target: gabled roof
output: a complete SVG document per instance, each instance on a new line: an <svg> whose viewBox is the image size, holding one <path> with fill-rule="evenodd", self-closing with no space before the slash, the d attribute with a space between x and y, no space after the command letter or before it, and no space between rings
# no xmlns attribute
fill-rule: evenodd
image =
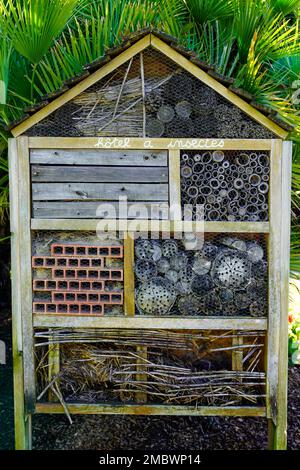
<svg viewBox="0 0 300 470"><path fill-rule="evenodd" d="M211 65L198 59L195 53L179 45L177 39L157 30L144 29L127 37L119 46L107 50L104 56L85 66L82 74L73 77L65 82L61 89L44 96L40 103L28 107L24 110L25 114L18 120L11 123L7 128L16 137L20 136L33 126L90 87L136 55L150 46L166 56L205 84L210 87L246 114L279 137L285 139L294 128L278 117L271 108L263 106L255 102L253 96L247 92L233 86L233 79L217 73Z"/></svg>

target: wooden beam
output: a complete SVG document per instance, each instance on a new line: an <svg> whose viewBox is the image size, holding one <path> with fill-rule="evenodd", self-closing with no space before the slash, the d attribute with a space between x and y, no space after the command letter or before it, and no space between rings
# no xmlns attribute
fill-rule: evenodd
<svg viewBox="0 0 300 470"><path fill-rule="evenodd" d="M186 227L190 232L192 227L193 231L202 231L204 225L204 231L208 233L269 233L269 222L205 222L182 222L182 225L178 222L163 220L157 220L153 221L140 219L138 222L140 231L147 232L151 230L152 222L156 224L155 228L161 231L170 232L178 231L181 228L183 232ZM99 223L98 219L39 219L35 218L31 220L31 226L32 230L67 230L81 231L85 230L92 231L96 230ZM102 219L101 223L105 222L108 228L110 225L114 229L117 225L117 230L123 231L134 230L136 225L133 221L123 219L121 220L108 220Z"/></svg>
<svg viewBox="0 0 300 470"><path fill-rule="evenodd" d="M103 137L99 138L91 137L29 137L29 147L33 149L56 149L59 153L60 149L98 149L110 151L115 150L124 150L125 154L132 150L174 150L178 149L187 150L250 150L254 151L259 150L266 151L271 150L272 140L268 139L224 139L194 138L190 139L186 138L139 138Z"/></svg>
<svg viewBox="0 0 300 470"><path fill-rule="evenodd" d="M135 314L135 291L134 268L134 240L130 233L125 233L124 246L124 314L129 317L133 317Z"/></svg>
<svg viewBox="0 0 300 470"><path fill-rule="evenodd" d="M147 360L148 355L147 354L147 347L143 346L137 346L137 353L139 357L137 358L136 363L136 367L137 371L136 378L137 381L147 381L147 374L143 373L144 371L145 373L145 364ZM145 392L138 391L135 395L137 403L146 403L147 401L147 393Z"/></svg>
<svg viewBox="0 0 300 470"><path fill-rule="evenodd" d="M57 98L39 111L34 114L13 129L12 130L13 137L18 137L34 125L62 106L94 84L98 81L107 76L107 75L139 53L150 45L150 35L147 35L110 61L104 65L98 70L76 85Z"/></svg>
<svg viewBox="0 0 300 470"><path fill-rule="evenodd" d="M239 371L243 371L243 349L241 348L239 349L233 350L232 355L232 370ZM243 337L237 335L232 338L232 346L236 347L237 346L241 346L243 343Z"/></svg>
<svg viewBox="0 0 300 470"><path fill-rule="evenodd" d="M19 235L20 231L19 208L19 171L18 164L17 143L15 139L9 139L8 144L9 174L10 204L10 220L11 242L11 273L12 295L12 335L13 357L14 406L14 414L15 450L23 450L31 448L30 437L30 420L26 419L24 396L24 385L23 352L22 324L21 303L21 293L20 289L21 281L21 268L20 264L21 256L21 251Z"/></svg>
<svg viewBox="0 0 300 470"><path fill-rule="evenodd" d="M281 181L282 147L282 142L279 140L274 140L271 156L269 203L270 225L270 231L268 245L269 273L269 291L268 326L267 349L267 404L268 414L276 426L278 406L277 395L278 382L279 378L278 373L278 361L280 350L280 317L281 301L280 297L281 277L281 243L280 239L281 235L281 200L282 196Z"/></svg>
<svg viewBox="0 0 300 470"><path fill-rule="evenodd" d="M273 440L273 449L285 450L287 445L287 396L288 374L288 314L289 292L289 276L290 268L289 264L290 258L290 229L291 207L291 185L292 163L292 142L284 142L282 150L281 195L281 267L280 272L281 278L280 289L281 301L280 324L280 341L278 371L277 408L277 420Z"/></svg>
<svg viewBox="0 0 300 470"><path fill-rule="evenodd" d="M131 415L163 415L186 416L190 415L199 416L245 416L266 417L266 411L265 407L246 406L242 407L234 406L223 407L209 406L197 406L159 405L116 405L88 404L73 404L71 403L67 405L70 414L105 414L122 415L126 414ZM36 406L36 413L47 413L60 414L64 413L64 409L60 404L48 403L38 403Z"/></svg>
<svg viewBox="0 0 300 470"><path fill-rule="evenodd" d="M59 374L60 368L60 347L59 343L53 343L48 346L49 351L48 354L48 376L49 384L53 379L53 378ZM51 389L49 389L49 393L48 396L50 401L57 402L58 400L57 396L53 393Z"/></svg>
<svg viewBox="0 0 300 470"><path fill-rule="evenodd" d="M158 38L152 35L151 38L151 46L163 54L197 78L201 80L206 85L214 90L234 105L241 109L245 113L260 124L268 129L279 137L283 139L287 138L288 132L273 122L268 118L230 90L183 56L178 52Z"/></svg>
<svg viewBox="0 0 300 470"><path fill-rule="evenodd" d="M137 315L133 318L129 316L119 317L87 317L75 315L76 316L57 315L35 314L33 321L34 327L78 328L102 328L139 329L169 329L174 330L178 329L183 330L208 330L212 329L217 330L232 330L265 331L267 328L267 319L247 317L239 318L217 317L207 317L203 318L197 317L174 317L170 318L138 316Z"/></svg>
<svg viewBox="0 0 300 470"><path fill-rule="evenodd" d="M19 172L18 173L19 199L19 240L21 252L20 253L20 270L21 274L20 285L22 324L23 344L24 390L26 412L29 414L34 410L35 400L35 366L32 319L32 289L31 246L30 213L31 213L30 186L30 173L29 160L28 137L21 137L17 139L17 148Z"/></svg>
<svg viewBox="0 0 300 470"><path fill-rule="evenodd" d="M169 153L169 194L170 216L171 220L182 220L181 207L181 194L180 171L180 150L170 150Z"/></svg>

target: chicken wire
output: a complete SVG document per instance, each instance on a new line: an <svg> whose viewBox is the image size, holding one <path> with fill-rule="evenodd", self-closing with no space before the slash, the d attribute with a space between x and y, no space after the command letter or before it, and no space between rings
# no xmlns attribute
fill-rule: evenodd
<svg viewBox="0 0 300 470"><path fill-rule="evenodd" d="M148 240L138 239L135 243L135 279L136 285L135 296L137 315L158 316L242 316L263 317L267 315L268 284L268 269L266 247L266 237L262 235L205 234L203 245L195 250L186 249L185 242L180 240Z"/></svg>
<svg viewBox="0 0 300 470"><path fill-rule="evenodd" d="M30 136L128 136L140 137L225 138L274 138L273 133L263 127L209 87L162 54L150 47L124 64L52 113L47 117L29 129L26 134Z"/></svg>
<svg viewBox="0 0 300 470"><path fill-rule="evenodd" d="M270 161L268 152L258 151L227 151L217 150L215 151L181 151L181 199L184 217L196 220L199 213L197 205L201 207L204 220L213 221L268 221L268 207L270 172Z"/></svg>

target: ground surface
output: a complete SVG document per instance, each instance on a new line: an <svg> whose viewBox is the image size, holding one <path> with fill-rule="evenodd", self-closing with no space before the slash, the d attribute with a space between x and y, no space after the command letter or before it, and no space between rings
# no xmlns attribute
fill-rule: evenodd
<svg viewBox="0 0 300 470"><path fill-rule="evenodd" d="M229 449L236 450L265 449L267 444L267 420L255 418L221 418L175 417L140 417L124 416L120 417L106 416L75 416L73 425L69 424L65 416L49 416L34 416L33 427L33 444L35 449L68 449L129 450L142 449L170 450ZM12 376L10 338L10 320L2 318L0 329L0 339L6 340L9 363L5 366L0 366L0 449L10 449L13 445L13 419ZM289 386L288 445L289 449L300 449L300 367L294 367L289 369Z"/></svg>

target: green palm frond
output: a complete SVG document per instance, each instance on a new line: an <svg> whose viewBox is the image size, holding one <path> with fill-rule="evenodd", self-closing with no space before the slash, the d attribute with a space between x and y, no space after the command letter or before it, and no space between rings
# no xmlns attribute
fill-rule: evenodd
<svg viewBox="0 0 300 470"><path fill-rule="evenodd" d="M290 264L291 276L294 277L299 278L300 276L300 225L292 227L291 237L290 254Z"/></svg>
<svg viewBox="0 0 300 470"><path fill-rule="evenodd" d="M0 6L2 13L2 21L4 21L9 35L16 50L34 64L37 64L46 53L51 45L54 39L58 37L66 25L73 12L78 0L24 0L16 2L12 0L0 0Z"/></svg>
<svg viewBox="0 0 300 470"><path fill-rule="evenodd" d="M35 70L35 76L30 80L37 93L41 95L55 90L61 87L62 83L67 79L81 72L83 66L104 55L105 49L116 45L122 41L123 36L153 23L155 18L155 11L151 9L152 2L146 2L139 0L133 0L129 2L122 0L117 1L99 2L98 7L93 6L90 15L86 14L88 10L86 6L84 18L73 20L71 25L67 28L45 57L40 61Z"/></svg>
<svg viewBox="0 0 300 470"><path fill-rule="evenodd" d="M230 0L185 0L185 2L195 23L199 26L215 20L227 20L233 16L234 10L234 1Z"/></svg>
<svg viewBox="0 0 300 470"><path fill-rule="evenodd" d="M198 29L201 33L199 42L202 46L201 55L200 53L202 59L215 66L219 73L229 76L232 76L238 67L239 55L235 45L235 38L233 28L230 29L217 20L209 23Z"/></svg>
<svg viewBox="0 0 300 470"><path fill-rule="evenodd" d="M7 92L10 76L9 72L11 55L12 55L12 46L8 38L4 33L0 37L0 110L6 104L7 96Z"/></svg>
<svg viewBox="0 0 300 470"><path fill-rule="evenodd" d="M287 15L293 12L295 12L299 11L300 7L300 0L270 0L270 5L273 9L274 11L284 13L282 14Z"/></svg>

